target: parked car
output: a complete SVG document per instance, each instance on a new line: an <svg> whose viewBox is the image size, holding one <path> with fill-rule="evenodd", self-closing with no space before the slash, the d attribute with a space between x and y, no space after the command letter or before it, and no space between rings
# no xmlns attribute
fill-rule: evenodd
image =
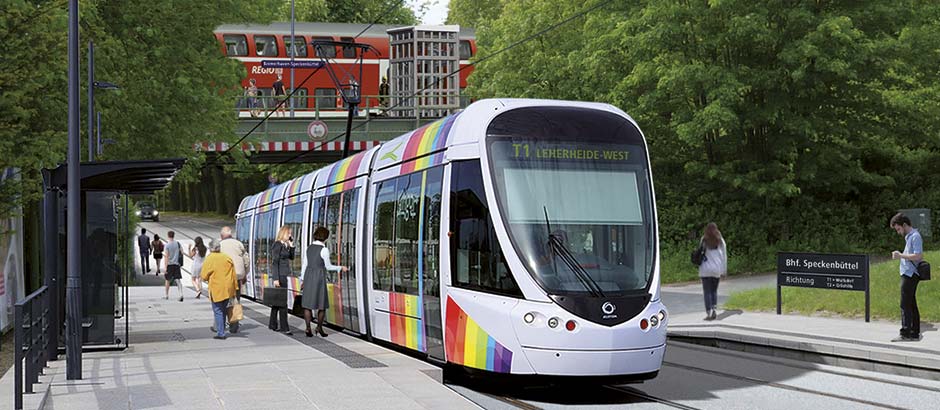
<svg viewBox="0 0 940 410"><path fill-rule="evenodd" d="M148 202L141 202L137 204L138 209L135 214L143 220L151 220L155 222L159 222L159 212L155 208L153 204Z"/></svg>

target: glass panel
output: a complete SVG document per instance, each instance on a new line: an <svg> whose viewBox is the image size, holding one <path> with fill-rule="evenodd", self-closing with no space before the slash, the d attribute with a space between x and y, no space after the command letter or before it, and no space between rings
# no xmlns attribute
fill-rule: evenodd
<svg viewBox="0 0 940 410"><path fill-rule="evenodd" d="M654 244L654 226L652 222L652 195L648 178L647 155L638 129L628 119L603 111L562 107L513 110L496 118L487 129L496 194L513 243L531 274L546 291L552 294L622 295L645 290L652 275Z"/></svg>
<svg viewBox="0 0 940 410"><path fill-rule="evenodd" d="M250 217L242 217L237 221L236 228L236 239L240 241L244 246L247 251L250 245L250 225L251 221Z"/></svg>
<svg viewBox="0 0 940 410"><path fill-rule="evenodd" d="M294 38L293 46L291 47L290 35L286 36L282 36L282 40L285 45L286 49L286 54L289 58L292 54L296 57L307 57L307 50L306 43L303 36L295 35Z"/></svg>
<svg viewBox="0 0 940 410"><path fill-rule="evenodd" d="M316 88L315 93L318 109L333 109L337 107L336 101L337 97L336 89L332 88Z"/></svg>
<svg viewBox="0 0 940 410"><path fill-rule="evenodd" d="M426 171L427 177L424 198L425 207L424 214L424 228L423 233L424 249L423 260L425 281L424 286L424 295L440 296L440 285L439 281L440 261L439 238L440 232L443 167L436 167Z"/></svg>
<svg viewBox="0 0 940 410"><path fill-rule="evenodd" d="M392 275L396 261L394 244L395 222L395 209L397 200L396 189L396 179L378 183L374 232L374 260L373 285L375 290L391 291Z"/></svg>
<svg viewBox="0 0 940 410"><path fill-rule="evenodd" d="M256 229L254 253L255 261L255 284L256 295L261 295L261 288L268 286L272 280L264 281L264 275L270 275L269 250L273 243L277 228L276 223L276 210L271 210L257 215L255 221Z"/></svg>
<svg viewBox="0 0 940 410"><path fill-rule="evenodd" d="M254 38L256 50L256 54L259 56L265 56L269 57L278 55L277 44L275 36L265 36L255 35Z"/></svg>
<svg viewBox="0 0 940 410"><path fill-rule="evenodd" d="M308 90L305 88L298 88L294 94L292 98L294 101L294 108L307 108L308 98Z"/></svg>
<svg viewBox="0 0 940 410"><path fill-rule="evenodd" d="M459 43L459 60L466 60L470 59L473 55L472 54L472 48L470 42L467 40L461 40Z"/></svg>
<svg viewBox="0 0 940 410"><path fill-rule="evenodd" d="M336 47L331 45L321 45L317 47L313 47L315 57L336 58ZM327 41L333 41L332 37L313 37L312 41L320 40Z"/></svg>
<svg viewBox="0 0 940 410"><path fill-rule="evenodd" d="M343 58L356 58L356 48L348 46L343 46L342 48ZM341 42L354 43L355 39L351 37L341 37Z"/></svg>
<svg viewBox="0 0 940 410"><path fill-rule="evenodd" d="M399 177L398 193L399 197L396 212L395 236L397 260L394 291L397 292L418 295L418 276L417 265L418 243L418 233L420 196L423 173L415 173L407 176Z"/></svg>
<svg viewBox="0 0 940 410"><path fill-rule="evenodd" d="M452 213L452 230L454 234L451 244L454 248L452 266L455 285L472 289L514 296L521 296L521 292L509 270L496 237L486 200L482 177L482 171L478 160L453 162Z"/></svg>
<svg viewBox="0 0 940 410"><path fill-rule="evenodd" d="M301 242L302 237L301 237L304 207L305 203L296 203L284 208L284 224L291 228L293 237L295 238L295 246L297 251L301 251L304 249ZM291 263L291 271L293 276L302 276L302 257L296 254Z"/></svg>
<svg viewBox="0 0 940 410"><path fill-rule="evenodd" d="M326 203L326 211L325 226L331 234L325 242L326 247L330 250L331 261L334 265L338 265L338 258L340 254L338 247L338 236L340 217L340 208L341 194L335 194L328 197ZM326 276L328 282L336 282L338 273L333 271L327 271Z"/></svg>
<svg viewBox="0 0 940 410"><path fill-rule="evenodd" d="M356 284L357 271L355 262L356 248L356 239L355 235L357 223L358 188L344 192L342 212L342 227L340 235L342 257L339 262L350 269L347 273L343 273L344 311L349 316L345 326L355 331L359 331L358 320L358 298Z"/></svg>
<svg viewBox="0 0 940 410"><path fill-rule="evenodd" d="M248 52L247 41L245 35L223 35L223 39L226 49L226 55L231 56L247 56Z"/></svg>

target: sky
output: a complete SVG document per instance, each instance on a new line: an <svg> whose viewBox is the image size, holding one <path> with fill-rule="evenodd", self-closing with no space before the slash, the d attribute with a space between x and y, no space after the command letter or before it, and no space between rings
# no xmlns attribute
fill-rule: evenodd
<svg viewBox="0 0 940 410"><path fill-rule="evenodd" d="M427 12L422 19L422 24L443 24L447 16L448 6L449 0L433 0ZM424 2L421 0L408 0L409 6L417 12L417 5Z"/></svg>

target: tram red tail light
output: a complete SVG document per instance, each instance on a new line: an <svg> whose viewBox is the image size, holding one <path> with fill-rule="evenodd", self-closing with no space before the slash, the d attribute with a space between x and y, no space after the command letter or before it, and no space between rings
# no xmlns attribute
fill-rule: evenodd
<svg viewBox="0 0 940 410"><path fill-rule="evenodd" d="M645 318L641 320L639 325L642 330L644 330L648 329L649 325L649 321Z"/></svg>
<svg viewBox="0 0 940 410"><path fill-rule="evenodd" d="M574 331L576 327L576 323L574 320L570 320L566 322L566 329L569 331Z"/></svg>

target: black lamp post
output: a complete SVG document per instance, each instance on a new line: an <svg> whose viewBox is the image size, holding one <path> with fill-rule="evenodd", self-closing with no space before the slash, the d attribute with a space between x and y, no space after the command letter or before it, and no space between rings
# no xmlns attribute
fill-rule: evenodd
<svg viewBox="0 0 940 410"><path fill-rule="evenodd" d="M101 146L100 135L98 137L98 144L95 143L95 135L94 130L96 122L92 119L95 118L94 101L94 93L95 89L113 90L120 89L118 85L113 83L95 80L94 45L90 40L88 48L88 60L89 58L88 78L88 161L94 161L96 149L97 145L97 153L101 155ZM100 133L100 123L96 125ZM100 122L100 112L97 119Z"/></svg>

